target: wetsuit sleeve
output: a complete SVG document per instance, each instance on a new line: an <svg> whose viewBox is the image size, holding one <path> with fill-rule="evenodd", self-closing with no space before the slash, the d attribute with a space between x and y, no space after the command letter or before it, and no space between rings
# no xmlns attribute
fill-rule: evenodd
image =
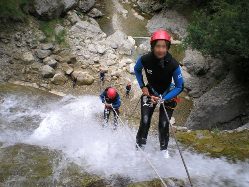
<svg viewBox="0 0 249 187"><path fill-rule="evenodd" d="M116 99L112 104L113 108L116 109L120 107L121 105L121 100L119 94Z"/></svg>
<svg viewBox="0 0 249 187"><path fill-rule="evenodd" d="M174 89L173 89L167 94L162 98L165 100L170 100L172 99L182 92L184 87L184 83L182 75L180 66L178 66L178 68L174 71L173 76L173 78L175 85Z"/></svg>
<svg viewBox="0 0 249 187"><path fill-rule="evenodd" d="M141 88L145 86L143 79L142 71L143 67L141 57L139 57L135 65L134 70L136 78L140 87Z"/></svg>
<svg viewBox="0 0 249 187"><path fill-rule="evenodd" d="M100 98L103 104L104 102L105 104L105 100L106 92L104 90L104 93L103 91L101 95L100 93Z"/></svg>

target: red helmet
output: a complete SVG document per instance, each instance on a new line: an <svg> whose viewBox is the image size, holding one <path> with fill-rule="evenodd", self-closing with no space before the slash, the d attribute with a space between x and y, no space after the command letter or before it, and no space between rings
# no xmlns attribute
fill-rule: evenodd
<svg viewBox="0 0 249 187"><path fill-rule="evenodd" d="M113 99L116 97L117 93L116 89L111 87L107 90L107 94L108 98Z"/></svg>
<svg viewBox="0 0 249 187"><path fill-rule="evenodd" d="M171 42L171 37L167 31L163 30L158 30L154 32L151 37L150 43L151 43L156 40L165 40Z"/></svg>

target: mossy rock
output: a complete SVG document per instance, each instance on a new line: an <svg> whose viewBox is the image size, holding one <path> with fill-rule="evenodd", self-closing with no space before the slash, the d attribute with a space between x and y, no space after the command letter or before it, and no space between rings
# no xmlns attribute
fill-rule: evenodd
<svg viewBox="0 0 249 187"><path fill-rule="evenodd" d="M14 145L0 149L0 183L4 183L7 182L11 185L8 181L12 178L14 178L17 185L20 181L20 185L27 184L25 185L37 184L37 182L43 184L51 183L52 181L51 177L53 172L53 168L54 164L58 161L58 154L54 151L49 150L45 148L40 148L36 146L21 144Z"/></svg>
<svg viewBox="0 0 249 187"><path fill-rule="evenodd" d="M153 179L155 180L141 182L133 183L127 186L130 187L162 187L164 186L160 180L158 179ZM182 187L186 186L185 185L184 181L178 179L172 178L171 178L164 179L165 182L167 186Z"/></svg>
<svg viewBox="0 0 249 187"><path fill-rule="evenodd" d="M85 172L80 166L75 164L76 163L70 162L72 163L67 163L67 167L66 165L60 172L60 176L58 179L58 180L57 184L61 186L68 186L87 187L98 187L107 186L106 183L106 181L102 178L96 175Z"/></svg>
<svg viewBox="0 0 249 187"><path fill-rule="evenodd" d="M195 130L197 131L183 132L177 132L177 136L178 140L187 146L189 146L201 153L205 153L210 156L213 157L225 157L228 159L233 161L240 160L245 161L243 160L249 159L249 145L248 141L249 137L249 131L247 130L240 132L213 131L203 130Z"/></svg>
<svg viewBox="0 0 249 187"><path fill-rule="evenodd" d="M104 183L103 179L102 179L98 176L90 175L86 175L81 182L82 183L82 187L100 187L104 186L103 187L107 185Z"/></svg>

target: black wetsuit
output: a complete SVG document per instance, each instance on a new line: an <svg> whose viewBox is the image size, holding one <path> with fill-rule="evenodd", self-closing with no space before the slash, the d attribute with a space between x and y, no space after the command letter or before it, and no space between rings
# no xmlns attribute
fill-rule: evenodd
<svg viewBox="0 0 249 187"><path fill-rule="evenodd" d="M161 96L165 100L165 104L168 115L170 120L177 103L172 99L178 95L183 89L183 80L180 68L178 62L168 53L163 59L159 59L155 57L153 53L149 53L144 55L138 59L134 69L140 87L142 88L146 86L148 89L150 94L158 97ZM151 102L151 98L147 96L141 96L141 117L140 126L136 136L137 144L141 147L146 144L147 137L151 122L152 115L156 106L156 105ZM160 108L158 130L159 128L159 135L160 149L163 150L167 149L168 145L169 137L169 123L164 112L162 104ZM144 68L148 82L147 86L144 83L142 73L142 69ZM173 77L175 84L175 86L171 91L170 88Z"/></svg>

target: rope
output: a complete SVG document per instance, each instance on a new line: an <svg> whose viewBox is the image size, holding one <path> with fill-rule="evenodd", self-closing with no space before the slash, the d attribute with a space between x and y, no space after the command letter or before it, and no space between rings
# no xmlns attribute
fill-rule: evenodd
<svg viewBox="0 0 249 187"><path fill-rule="evenodd" d="M160 180L164 187L168 187L167 186L165 182L159 174L156 168L149 159L145 153L137 143L136 144L136 145L146 159L146 160L149 164L153 170ZM126 127L130 136L133 137L133 136L129 128L129 126L128 128L126 124L124 124L124 123L113 107L112 105L112 108L118 118L124 127ZM136 142L136 141L134 138L133 140Z"/></svg>
<svg viewBox="0 0 249 187"><path fill-rule="evenodd" d="M179 146L174 130L172 125L170 121L165 107L165 103L164 102L160 103L162 104L167 120L169 122L170 128L172 132L175 142L177 146L177 148L181 157L181 159L183 163L185 170L187 174L188 179L191 186L192 187L193 187L193 186L190 176L188 169L185 162L184 158L182 154L182 152Z"/></svg>

